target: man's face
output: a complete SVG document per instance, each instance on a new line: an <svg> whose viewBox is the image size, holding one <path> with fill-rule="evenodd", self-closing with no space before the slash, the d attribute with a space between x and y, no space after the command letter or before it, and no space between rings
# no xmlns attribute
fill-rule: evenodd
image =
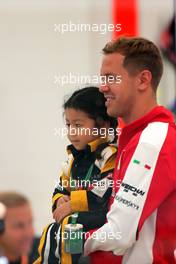
<svg viewBox="0 0 176 264"><path fill-rule="evenodd" d="M137 89L136 86L137 77L129 75L127 71L123 66L123 64L124 56L118 53L114 53L112 54L108 54L104 56L101 69L101 76L106 76L108 79L108 76L113 76L115 81L110 81L100 87L100 91L103 93L107 100L106 102L107 112L110 116L119 117L126 117L130 111L134 108L136 100ZM121 82L119 83L115 80L117 80L119 75L121 76Z"/></svg>
<svg viewBox="0 0 176 264"><path fill-rule="evenodd" d="M21 255L28 254L31 248L32 243L34 235L33 224L32 212L29 204L25 204L20 206L12 208L8 208L7 211L5 221L5 233L2 235L1 240L3 247L5 252L8 252L8 254L20 257Z"/></svg>

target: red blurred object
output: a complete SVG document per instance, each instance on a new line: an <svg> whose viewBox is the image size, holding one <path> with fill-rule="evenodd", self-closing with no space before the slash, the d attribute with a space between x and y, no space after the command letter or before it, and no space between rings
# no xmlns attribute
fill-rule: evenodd
<svg viewBox="0 0 176 264"><path fill-rule="evenodd" d="M113 23L114 25L121 24L121 31L117 32L118 31L114 31L113 36L113 38L115 38L121 35L135 36L138 35L138 15L137 0L112 0L112 15Z"/></svg>
<svg viewBox="0 0 176 264"><path fill-rule="evenodd" d="M118 24L121 24L121 31L114 31L113 34L112 38L115 39L119 36L123 35L128 36L134 36L138 35L138 1L136 0L112 0L112 18L114 26ZM118 118L118 126L119 128L123 128L125 125L122 119L120 118Z"/></svg>
<svg viewBox="0 0 176 264"><path fill-rule="evenodd" d="M122 257L114 255L112 252L98 251L95 252L90 254L91 262L91 264L99 264L97 263L106 264L116 264L114 263L118 264L122 263Z"/></svg>

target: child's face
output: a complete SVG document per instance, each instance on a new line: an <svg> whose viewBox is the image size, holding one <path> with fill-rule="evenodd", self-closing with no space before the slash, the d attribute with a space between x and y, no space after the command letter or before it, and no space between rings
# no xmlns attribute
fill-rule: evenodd
<svg viewBox="0 0 176 264"><path fill-rule="evenodd" d="M100 136L98 135L93 135L92 132L93 128L95 128L95 121L88 116L85 112L78 110L73 109L75 108L66 108L65 113L66 127L67 125L68 131L68 138L73 145L78 150L84 149L88 143L98 138Z"/></svg>

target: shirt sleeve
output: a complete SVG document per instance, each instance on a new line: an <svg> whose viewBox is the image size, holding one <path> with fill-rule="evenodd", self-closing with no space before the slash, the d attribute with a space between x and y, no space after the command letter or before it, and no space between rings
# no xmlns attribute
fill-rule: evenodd
<svg viewBox="0 0 176 264"><path fill-rule="evenodd" d="M63 196L64 195L70 195L69 180L67 176L62 172L61 173L58 184L56 186L53 193L52 200L52 210L53 212L56 208L56 204L57 200Z"/></svg>

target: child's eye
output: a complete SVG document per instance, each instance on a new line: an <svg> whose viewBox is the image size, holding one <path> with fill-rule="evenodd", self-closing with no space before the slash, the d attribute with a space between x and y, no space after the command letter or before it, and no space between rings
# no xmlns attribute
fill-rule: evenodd
<svg viewBox="0 0 176 264"><path fill-rule="evenodd" d="M66 127L70 127L70 124L68 123L66 123Z"/></svg>

